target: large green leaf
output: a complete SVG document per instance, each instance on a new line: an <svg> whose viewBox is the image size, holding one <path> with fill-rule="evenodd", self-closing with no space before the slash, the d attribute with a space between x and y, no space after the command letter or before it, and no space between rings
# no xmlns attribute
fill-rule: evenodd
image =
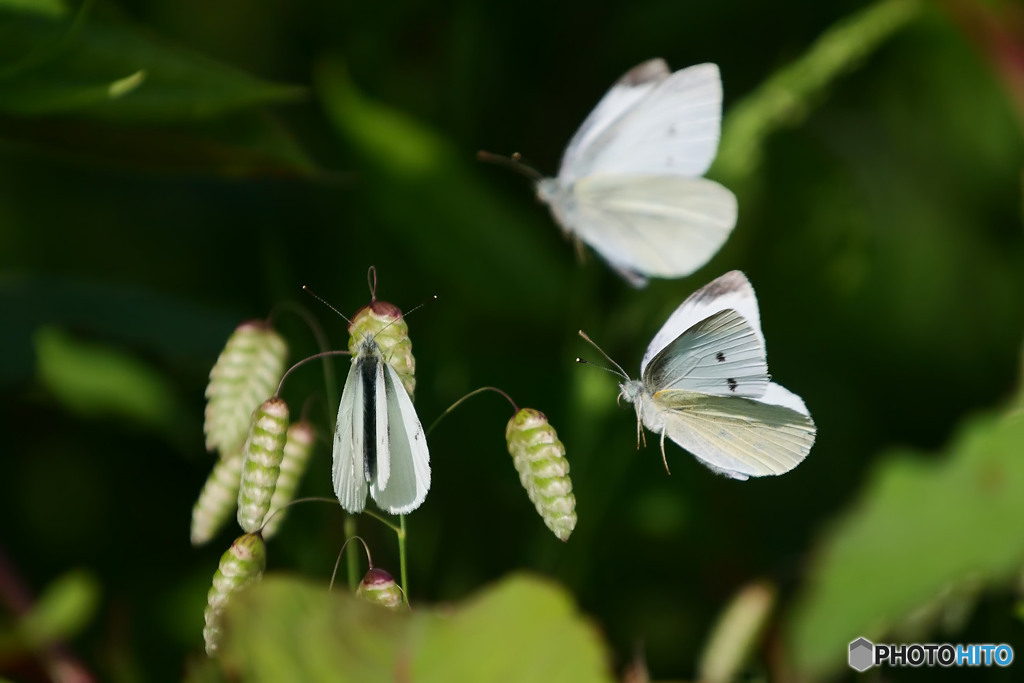
<svg viewBox="0 0 1024 683"><path fill-rule="evenodd" d="M969 421L954 439L941 461L930 460L920 454L895 451L882 459L859 501L834 527L821 548L789 629L789 643L798 669L814 677L844 664L848 643L860 636L879 637L960 586L1002 582L1019 572L1024 560L1024 536L1021 532L1024 504L1024 420L1018 417L982 417Z"/></svg>
<svg viewBox="0 0 1024 683"><path fill-rule="evenodd" d="M344 594L328 594L323 586L282 577L271 577L235 597L227 610L228 626L224 655L228 668L239 672L243 680L363 682L406 680L454 683L501 680L507 683L610 681L603 644L594 629L582 619L563 590L548 582L528 576L514 576L484 590L458 607L438 609L418 608L411 612L395 613Z"/></svg>

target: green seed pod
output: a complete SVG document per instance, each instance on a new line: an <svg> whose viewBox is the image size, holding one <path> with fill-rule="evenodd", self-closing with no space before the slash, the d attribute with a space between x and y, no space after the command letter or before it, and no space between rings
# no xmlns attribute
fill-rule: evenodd
<svg viewBox="0 0 1024 683"><path fill-rule="evenodd" d="M280 466L283 459L289 412L286 403L278 397L273 397L263 403L253 414L249 435L243 447L243 462L238 499L237 521L245 532L253 533L260 528L269 509L280 472Z"/></svg>
<svg viewBox="0 0 1024 683"><path fill-rule="evenodd" d="M575 499L569 474L569 464L565 456L565 448L543 413L532 409L524 408L514 415L507 425L506 434L507 445L522 484L548 528L561 540L566 541L576 525Z"/></svg>
<svg viewBox="0 0 1024 683"><path fill-rule="evenodd" d="M293 498L308 463L314 441L314 432L309 422L304 420L291 425L288 429L280 469L280 474L271 499L270 512L278 511L270 516L263 530L263 537L268 540L277 530L285 518L287 511L285 507Z"/></svg>
<svg viewBox="0 0 1024 683"><path fill-rule="evenodd" d="M399 610L405 607L400 589L389 572L378 568L371 568L364 577L357 588L355 595L365 601L379 605L392 610Z"/></svg>
<svg viewBox="0 0 1024 683"><path fill-rule="evenodd" d="M202 545L211 539L220 529L229 518L236 505L242 468L243 458L241 451L230 456L218 460L204 485L192 512L191 541L194 546Z"/></svg>
<svg viewBox="0 0 1024 683"><path fill-rule="evenodd" d="M284 373L287 356L287 347L282 337L263 321L249 321L242 324L233 332L210 373L210 380L205 393L207 400L204 427L207 450L219 450L221 457L226 457L239 451L244 441L252 412L265 397L274 393Z"/></svg>
<svg viewBox="0 0 1024 683"><path fill-rule="evenodd" d="M350 334L348 349L353 356L358 353L361 343L367 338L373 338L385 359L397 373L411 400L414 396L415 382L415 360L412 353L407 324L399 308L387 302L374 300L353 315L348 330Z"/></svg>
<svg viewBox="0 0 1024 683"><path fill-rule="evenodd" d="M231 546L222 556L211 587L208 593L208 603L204 613L205 625L203 633L207 655L213 656L217 653L222 635L222 614L231 594L261 577L266 565L266 546L260 534L246 534L236 539Z"/></svg>

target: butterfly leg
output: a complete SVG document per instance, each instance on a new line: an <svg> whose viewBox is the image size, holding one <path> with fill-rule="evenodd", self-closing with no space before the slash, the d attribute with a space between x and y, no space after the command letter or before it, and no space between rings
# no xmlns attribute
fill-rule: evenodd
<svg viewBox="0 0 1024 683"><path fill-rule="evenodd" d="M666 431L663 429L661 433L660 442L660 447L664 465L667 473L671 475L667 461L665 450L665 437Z"/></svg>

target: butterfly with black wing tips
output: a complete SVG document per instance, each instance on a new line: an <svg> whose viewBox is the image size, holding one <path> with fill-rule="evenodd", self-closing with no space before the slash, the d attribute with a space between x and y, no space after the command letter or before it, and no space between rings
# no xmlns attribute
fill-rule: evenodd
<svg viewBox="0 0 1024 683"><path fill-rule="evenodd" d="M548 204L557 222L568 232L590 246L632 285L642 288L650 277L675 278L686 276L703 266L721 247L736 224L737 206L734 194L719 184L703 178L716 153L720 134L722 89L717 65L701 64L671 73L663 59L652 59L630 70L614 84L574 135L564 154L557 177L537 181L537 195Z"/></svg>
<svg viewBox="0 0 1024 683"><path fill-rule="evenodd" d="M620 396L636 406L638 442L644 426L660 435L662 456L668 470L664 447L666 436L714 471L735 479L784 474L802 462L815 442L816 427L801 398L770 380L756 297L750 283L741 271L730 271L695 292L680 305L654 337L641 362L641 380L633 380L615 363L625 381L620 384Z"/></svg>

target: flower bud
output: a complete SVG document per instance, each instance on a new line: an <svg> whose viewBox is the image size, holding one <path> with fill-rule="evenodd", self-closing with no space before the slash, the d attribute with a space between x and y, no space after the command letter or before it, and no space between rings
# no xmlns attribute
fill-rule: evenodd
<svg viewBox="0 0 1024 683"><path fill-rule="evenodd" d="M569 474L569 464L565 456L565 448L543 413L532 409L525 408L516 413L507 425L506 432L507 445L522 484L532 502L548 527L559 539L566 541L576 525L575 499Z"/></svg>
<svg viewBox="0 0 1024 683"><path fill-rule="evenodd" d="M284 373L288 347L281 336L263 321L249 321L242 324L233 332L210 373L210 380L205 392L207 403L205 411L204 431L207 450L218 450L223 459L239 451L245 438L252 412L265 397L273 394Z"/></svg>
<svg viewBox="0 0 1024 683"><path fill-rule="evenodd" d="M407 324L399 308L387 302L375 300L354 314L348 328L350 335L348 349L354 356L358 353L360 346L365 339L372 338L378 346L384 359L396 371L411 400L414 396L415 382L415 360L412 354Z"/></svg>
<svg viewBox="0 0 1024 683"><path fill-rule="evenodd" d="M271 514L263 530L263 537L268 540L277 530L287 514L286 506L294 497L309 460L314 441L314 432L309 422L304 420L291 425L288 429L277 484L271 499L270 508Z"/></svg>
<svg viewBox="0 0 1024 683"><path fill-rule="evenodd" d="M236 539L232 545L222 556L217 570L214 575L212 586L208 593L208 603L204 613L205 625L203 633L207 655L213 656L217 653L222 635L222 615L231 594L261 577L266 565L266 546L260 534L246 534Z"/></svg>
<svg viewBox="0 0 1024 683"><path fill-rule="evenodd" d="M356 596L372 603L394 610L402 609L405 605L402 598L401 590L388 571L377 568L371 568L363 578L356 590Z"/></svg>
<svg viewBox="0 0 1024 683"><path fill-rule="evenodd" d="M240 451L227 457L218 460L202 489L192 513L191 541L194 546L202 545L211 539L220 529L229 518L236 505L242 468L243 456Z"/></svg>
<svg viewBox="0 0 1024 683"><path fill-rule="evenodd" d="M286 403L278 397L273 397L263 403L253 414L249 435L243 447L243 462L238 499L237 521L245 532L253 533L260 528L269 509L280 472L280 467L283 457L289 413Z"/></svg>

